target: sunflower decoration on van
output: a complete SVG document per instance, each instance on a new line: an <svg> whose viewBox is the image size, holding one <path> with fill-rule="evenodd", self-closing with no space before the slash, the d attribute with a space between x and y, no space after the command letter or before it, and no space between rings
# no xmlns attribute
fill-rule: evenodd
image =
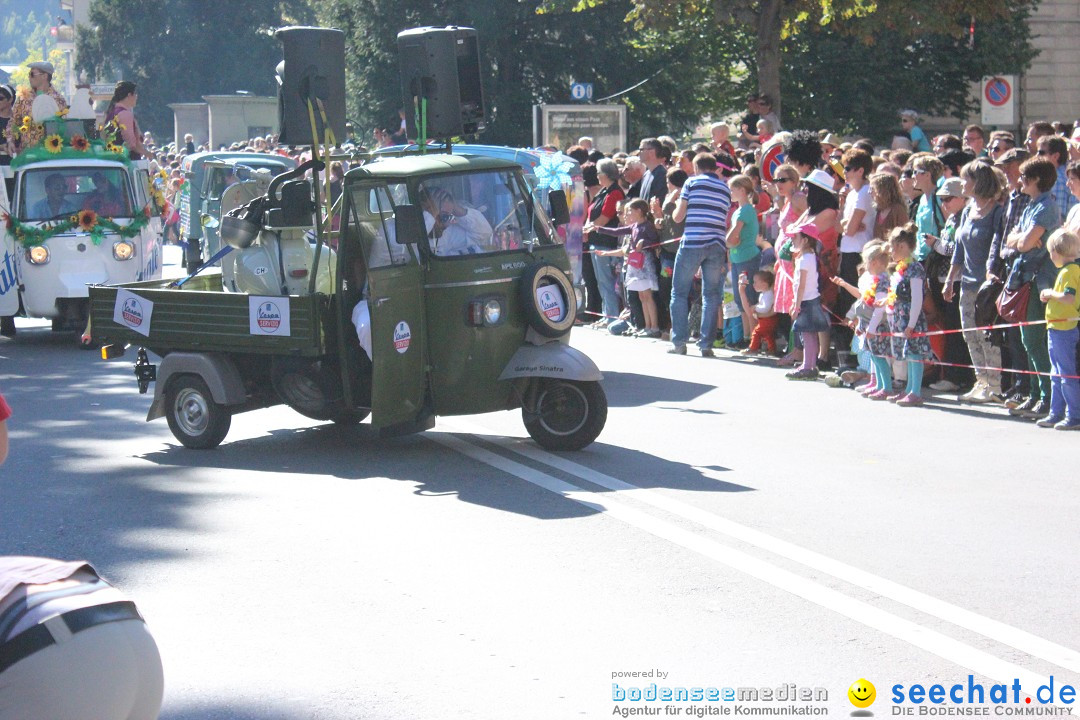
<svg viewBox="0 0 1080 720"><path fill-rule="evenodd" d="M98 216L95 211L88 209L83 209L76 216L79 229L85 232L92 232L98 224Z"/></svg>
<svg viewBox="0 0 1080 720"><path fill-rule="evenodd" d="M63 147L63 139L60 135L54 134L46 137L44 141L44 145L46 150L51 153L59 153Z"/></svg>
<svg viewBox="0 0 1080 720"><path fill-rule="evenodd" d="M85 152L90 148L90 144L86 137L82 135L74 135L71 139L70 144L73 149L80 152Z"/></svg>
<svg viewBox="0 0 1080 720"><path fill-rule="evenodd" d="M148 225L150 214L150 206L146 205L141 211L136 212L126 224L121 225L112 218L103 217L91 209L84 209L61 220L43 223L35 222L22 222L9 214L3 214L0 218L7 226L10 233L27 249L41 244L60 233L80 232L89 234L94 245L100 245L107 233L127 239L137 236Z"/></svg>

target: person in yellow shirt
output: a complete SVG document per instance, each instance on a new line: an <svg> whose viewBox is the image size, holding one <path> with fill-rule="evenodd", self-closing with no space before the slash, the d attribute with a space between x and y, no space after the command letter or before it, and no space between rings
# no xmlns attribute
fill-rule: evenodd
<svg viewBox="0 0 1080 720"><path fill-rule="evenodd" d="M1080 381L1077 377L1076 350L1080 332L1077 319L1080 314L1080 262L1080 236L1060 228L1052 234L1047 243L1047 249L1054 266L1060 269L1053 287L1040 292L1040 300L1046 303L1046 316L1052 373L1050 413L1036 424L1041 427L1052 427L1058 430L1080 430Z"/></svg>

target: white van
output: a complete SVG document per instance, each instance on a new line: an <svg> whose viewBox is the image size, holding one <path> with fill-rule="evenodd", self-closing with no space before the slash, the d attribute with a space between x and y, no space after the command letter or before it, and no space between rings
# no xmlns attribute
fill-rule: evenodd
<svg viewBox="0 0 1080 720"><path fill-rule="evenodd" d="M9 214L0 231L0 316L21 316L52 319L53 330L84 330L89 315L87 285L124 283L161 278L162 266L161 224L151 204L147 163L99 158L46 160L23 165L14 171L14 195L5 211Z"/></svg>

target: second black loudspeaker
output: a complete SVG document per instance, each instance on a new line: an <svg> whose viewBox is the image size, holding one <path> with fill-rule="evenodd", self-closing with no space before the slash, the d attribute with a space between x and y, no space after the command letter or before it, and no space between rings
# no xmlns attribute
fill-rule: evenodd
<svg viewBox="0 0 1080 720"><path fill-rule="evenodd" d="M308 27L288 27L277 30L275 35L283 44L284 62L278 65L279 96L279 143L294 145L308 145L312 143L312 132L307 100L321 100L326 115L325 124L316 105L315 120L319 143L323 141L325 125L331 128L339 141L344 141L345 134L344 32L336 29Z"/></svg>
<svg viewBox="0 0 1080 720"><path fill-rule="evenodd" d="M482 132L485 128L485 112L481 80L477 33L473 28L451 26L414 28L397 34L402 92L407 112L412 112L414 98L424 97L427 101L427 137L432 138L446 138Z"/></svg>

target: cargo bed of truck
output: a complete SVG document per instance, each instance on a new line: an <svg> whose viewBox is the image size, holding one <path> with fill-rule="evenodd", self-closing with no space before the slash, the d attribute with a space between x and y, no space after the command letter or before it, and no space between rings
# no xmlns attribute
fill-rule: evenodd
<svg viewBox="0 0 1080 720"><path fill-rule="evenodd" d="M333 328L330 298L322 294L267 297L258 297L258 303L252 303L249 294L222 291L220 271L214 270L188 281L182 289L167 287L173 280L156 280L113 286L90 286L91 334L94 342L102 344L130 344L144 347L160 355L173 351L219 352L317 357L327 352L326 328ZM128 324L116 323L117 297L122 290L134 295L136 312ZM257 330L257 306L265 303L281 313L275 321L271 311L270 329ZM131 327L148 323L146 335Z"/></svg>

